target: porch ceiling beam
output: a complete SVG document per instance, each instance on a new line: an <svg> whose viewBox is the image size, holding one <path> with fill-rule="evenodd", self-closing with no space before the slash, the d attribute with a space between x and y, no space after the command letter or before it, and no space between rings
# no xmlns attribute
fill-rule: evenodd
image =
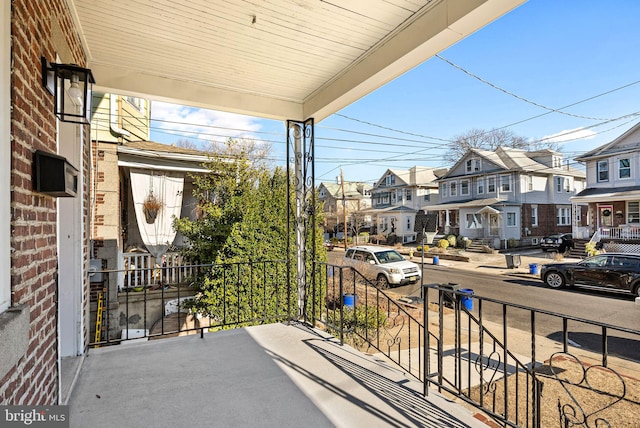
<svg viewBox="0 0 640 428"><path fill-rule="evenodd" d="M197 82L172 78L115 66L97 63L88 63L97 82L94 88L97 92L114 93L133 96L171 103L261 117L270 119L283 120L294 118L301 118L303 114L303 107L301 103L234 90L218 88L203 82Z"/></svg>

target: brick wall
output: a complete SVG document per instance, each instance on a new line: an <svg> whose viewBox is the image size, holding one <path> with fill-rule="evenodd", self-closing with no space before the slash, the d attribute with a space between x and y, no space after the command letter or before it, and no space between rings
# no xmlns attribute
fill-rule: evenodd
<svg viewBox="0 0 640 428"><path fill-rule="evenodd" d="M42 85L40 61L41 55L52 61L58 54L63 62L85 64L85 59L64 0L13 0L11 31L13 39L12 56L11 100L13 109L11 116L11 220L12 240L11 275L12 305L25 304L30 306L29 350L0 381L0 404L34 404L49 405L58 403L57 328L56 295L57 249L56 225L57 221L56 199L32 192L32 155L38 149L56 153L56 121L53 111L53 98ZM83 170L88 178L89 149L83 153ZM81 197L87 198L88 186L86 180L81 185ZM88 231L84 231L84 242L87 248ZM85 209L85 220L89 212Z"/></svg>

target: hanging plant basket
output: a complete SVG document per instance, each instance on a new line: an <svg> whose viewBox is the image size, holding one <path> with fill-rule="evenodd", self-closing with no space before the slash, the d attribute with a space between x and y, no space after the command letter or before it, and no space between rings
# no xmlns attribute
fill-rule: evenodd
<svg viewBox="0 0 640 428"><path fill-rule="evenodd" d="M143 203L143 210L145 217L145 219L148 224L153 224L155 221L159 212L162 208L162 202L151 192L145 199Z"/></svg>

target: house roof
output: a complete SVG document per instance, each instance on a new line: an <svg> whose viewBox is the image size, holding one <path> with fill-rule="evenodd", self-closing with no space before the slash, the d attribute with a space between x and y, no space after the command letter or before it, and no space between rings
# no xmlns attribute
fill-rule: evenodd
<svg viewBox="0 0 640 428"><path fill-rule="evenodd" d="M436 179L446 174L448 168L438 168L418 166L415 166L407 170L391 168L386 170L379 180L375 183L374 188L380 187L386 178L387 175L392 174L396 176L401 182L390 187L415 186L428 186L437 187Z"/></svg>
<svg viewBox="0 0 640 428"><path fill-rule="evenodd" d="M206 173L210 170L203 165L208 159L207 154L200 151L158 143L150 141L135 141L133 142L128 142L118 145L118 165L124 167L169 171L194 172Z"/></svg>
<svg viewBox="0 0 640 428"><path fill-rule="evenodd" d="M206 157L206 153L202 151L171 145L164 144L151 141L131 141L129 142L125 142L119 147L123 147L141 150L148 151L163 153L188 154L202 156Z"/></svg>
<svg viewBox="0 0 640 428"><path fill-rule="evenodd" d="M87 57L87 64L96 79L96 91L136 96L180 104L283 120L323 119L418 65L518 6L527 0L487 0L470 2L455 0L353 0L346 2L318 0L266 0L262 1L220 0L127 1L65 0ZM60 51L61 62L72 63L71 52Z"/></svg>
<svg viewBox="0 0 640 428"><path fill-rule="evenodd" d="M639 122L612 141L596 148L580 156L575 158L578 161L583 162L592 159L631 152L635 152L640 150L640 122Z"/></svg>
<svg viewBox="0 0 640 428"><path fill-rule="evenodd" d="M350 182L344 181L344 195L346 199L360 199L364 197L363 192L366 190L370 190L372 186L369 184L362 182ZM342 192L343 187L341 184L332 182L322 182L321 185L335 198L342 198Z"/></svg>
<svg viewBox="0 0 640 428"><path fill-rule="evenodd" d="M494 205L498 204L521 205L520 203L509 202L505 199L499 198L486 198L482 199L470 199L448 203L432 205L427 205L421 208L421 209L425 211L450 210L457 210L461 208L478 207L485 207Z"/></svg>
<svg viewBox="0 0 640 428"><path fill-rule="evenodd" d="M580 192L576 195L570 198L572 202L591 202L606 201L608 202L616 200L636 200L640 198L640 185L632 186L609 188L588 188Z"/></svg>
<svg viewBox="0 0 640 428"><path fill-rule="evenodd" d="M562 169L550 167L533 159L546 153L551 154L558 153L551 150L545 151L529 151L501 146L494 151L490 151L479 149L470 149L441 179L457 177L454 172L460 165L471 157L476 156L486 160L500 168L506 171L517 171L527 173L550 174L559 174L583 178L586 176L584 171L568 166L562 168ZM476 174L466 174L464 175L478 175ZM479 173L484 175L484 172Z"/></svg>

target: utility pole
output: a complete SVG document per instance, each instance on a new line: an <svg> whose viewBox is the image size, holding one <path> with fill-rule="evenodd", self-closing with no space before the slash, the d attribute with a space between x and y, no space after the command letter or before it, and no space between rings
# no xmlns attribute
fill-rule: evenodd
<svg viewBox="0 0 640 428"><path fill-rule="evenodd" d="M340 177L342 193L343 216L343 232L344 246L345 252L347 249L347 239L346 208L346 202L344 186L344 178L342 168L340 170Z"/></svg>

